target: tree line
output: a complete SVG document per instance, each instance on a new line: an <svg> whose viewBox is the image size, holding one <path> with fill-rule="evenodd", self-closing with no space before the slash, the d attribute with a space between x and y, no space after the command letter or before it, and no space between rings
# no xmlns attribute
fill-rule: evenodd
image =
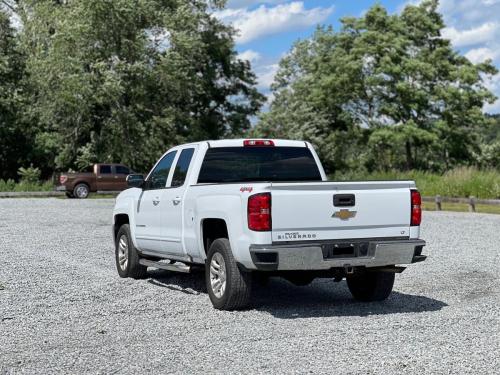
<svg viewBox="0 0 500 375"><path fill-rule="evenodd" d="M440 172L462 165L478 165L484 167L500 167L500 139L497 132L500 126L498 117L485 115L482 110L485 104L494 102L496 98L485 86L485 80L496 74L497 70L490 61L474 64L453 49L449 40L442 38L440 31L445 25L441 16L437 11L438 1L423 1L419 6L406 6L400 14L390 14L380 5L373 6L364 16L357 18L343 18L340 31L335 31L330 27L320 27L310 39L299 41L282 61L273 88L274 100L268 113L263 114L255 133L271 136L310 139L316 144L329 170L407 170L416 169ZM496 137L488 136L496 132Z"/></svg>
<svg viewBox="0 0 500 375"><path fill-rule="evenodd" d="M46 175L56 169L83 168L94 162L122 162L139 171L147 171L160 154L173 145L196 140L238 136L250 128L252 116L257 113L264 98L256 89L256 78L248 62L238 59L233 40L235 31L211 16L212 9L224 6L220 1L190 0L105 0L87 1L65 0L20 0L5 2L0 16L0 126L1 178L15 177L17 168L32 164ZM8 11L14 12L20 24L16 30Z"/></svg>
<svg viewBox="0 0 500 375"><path fill-rule="evenodd" d="M0 15L0 179L17 178L19 168L31 165L40 168L45 178L56 170L84 168L94 162L122 162L139 171L147 171L162 152L174 145L191 141L235 137L277 137L309 140L315 144L328 171L361 170L365 171L421 169L440 172L461 165L476 165L487 168L498 167L500 162L500 117L483 114L482 107L496 99L484 82L498 72L490 61L474 64L454 50L449 41L441 37L440 31L445 25L437 10L438 0L423 1L419 6L408 5L400 14L390 14L380 5L374 5L364 16L344 18L340 30L336 31L331 27L319 27L311 38L297 42L282 60L272 88L273 99L268 112L260 112L266 98L256 89L256 79L249 62L239 59L234 46L235 30L214 18L211 12L224 6L224 0L104 0L88 1L66 0L1 0Z"/></svg>

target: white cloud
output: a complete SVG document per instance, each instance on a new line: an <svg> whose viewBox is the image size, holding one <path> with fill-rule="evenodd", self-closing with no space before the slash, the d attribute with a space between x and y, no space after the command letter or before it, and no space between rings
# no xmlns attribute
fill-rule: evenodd
<svg viewBox="0 0 500 375"><path fill-rule="evenodd" d="M482 62L490 58L497 67L500 67L500 0L441 0L439 10L443 15L444 21L448 27L443 30L443 35L450 38L456 48L474 63ZM486 86L498 97L500 97L500 74L496 74L490 81L486 82ZM500 99L493 104L484 106L484 111L492 113L500 113Z"/></svg>
<svg viewBox="0 0 500 375"><path fill-rule="evenodd" d="M484 43L490 41L494 39L496 34L499 29L499 24L492 22L487 22L477 27L464 30L459 30L454 27L448 27L442 30L442 36L445 38L450 39L455 47L461 47L475 45Z"/></svg>
<svg viewBox="0 0 500 375"><path fill-rule="evenodd" d="M258 85L257 85L259 89L265 91L269 89L274 80L274 78L279 68L279 64L275 63L273 64L261 66L256 69L256 73L258 77Z"/></svg>
<svg viewBox="0 0 500 375"><path fill-rule="evenodd" d="M260 60L262 56L261 55L261 54L257 52L250 49L240 53L237 57L241 60L248 60L249 62L254 63Z"/></svg>
<svg viewBox="0 0 500 375"><path fill-rule="evenodd" d="M286 4L283 4L272 7L262 5L253 10L246 9L226 9L215 13L214 15L226 23L231 23L240 32L236 39L236 43L243 44L262 37L276 34L288 31L306 28L322 22L333 12L333 6L326 8L318 7L310 9L305 9L303 1L297 1Z"/></svg>
<svg viewBox="0 0 500 375"><path fill-rule="evenodd" d="M495 60L499 54L500 52L498 51L493 51L492 49L485 47L479 47L481 48L472 49L468 51L465 55L471 62L475 63L475 64L484 62L488 59Z"/></svg>
<svg viewBox="0 0 500 375"><path fill-rule="evenodd" d="M483 110L485 113L496 114L500 113L500 100L497 100L495 103L491 104L486 104L483 109ZM497 98L499 94L500 96L500 93L497 92Z"/></svg>
<svg viewBox="0 0 500 375"><path fill-rule="evenodd" d="M234 0L229 0L227 3L227 8L246 8L254 5L265 4L275 4L284 3L288 0Z"/></svg>
<svg viewBox="0 0 500 375"><path fill-rule="evenodd" d="M497 75L488 80L486 80L485 84L488 89L494 93L497 97L497 98L500 97L500 74L497 74ZM500 113L500 99L498 99L492 104L486 104L483 109L485 112L492 113Z"/></svg>

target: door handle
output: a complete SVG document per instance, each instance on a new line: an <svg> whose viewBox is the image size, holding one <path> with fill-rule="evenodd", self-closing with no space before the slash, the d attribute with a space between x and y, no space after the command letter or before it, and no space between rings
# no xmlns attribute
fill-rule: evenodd
<svg viewBox="0 0 500 375"><path fill-rule="evenodd" d="M176 197L172 199L172 201L174 205L178 205L181 201L181 198L180 197Z"/></svg>
<svg viewBox="0 0 500 375"><path fill-rule="evenodd" d="M153 202L152 200L154 206L157 206L160 202L159 198L158 197L154 199L153 198Z"/></svg>

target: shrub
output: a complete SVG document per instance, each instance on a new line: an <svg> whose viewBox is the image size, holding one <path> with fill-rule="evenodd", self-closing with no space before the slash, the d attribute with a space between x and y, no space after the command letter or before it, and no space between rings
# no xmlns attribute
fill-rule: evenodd
<svg viewBox="0 0 500 375"><path fill-rule="evenodd" d="M32 164L30 167L26 168L23 167L19 168L18 173L20 177L20 183L23 184L35 184L39 183L41 172L38 168L34 168Z"/></svg>

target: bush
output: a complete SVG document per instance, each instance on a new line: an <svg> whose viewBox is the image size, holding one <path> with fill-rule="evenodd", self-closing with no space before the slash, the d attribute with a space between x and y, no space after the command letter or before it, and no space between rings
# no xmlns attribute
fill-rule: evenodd
<svg viewBox="0 0 500 375"><path fill-rule="evenodd" d="M15 191L16 183L14 180L10 179L6 180L0 180L0 191L6 192Z"/></svg>
<svg viewBox="0 0 500 375"><path fill-rule="evenodd" d="M18 174L20 177L20 183L31 184L38 184L40 179L41 173L41 172L38 168L34 168L33 165L29 165L31 166L27 168L22 167L18 169Z"/></svg>
<svg viewBox="0 0 500 375"><path fill-rule="evenodd" d="M0 180L0 192L22 192L45 191L50 191L54 189L53 183L49 181L41 183L40 182L34 183L23 182L17 183L14 180L10 179L8 180Z"/></svg>

